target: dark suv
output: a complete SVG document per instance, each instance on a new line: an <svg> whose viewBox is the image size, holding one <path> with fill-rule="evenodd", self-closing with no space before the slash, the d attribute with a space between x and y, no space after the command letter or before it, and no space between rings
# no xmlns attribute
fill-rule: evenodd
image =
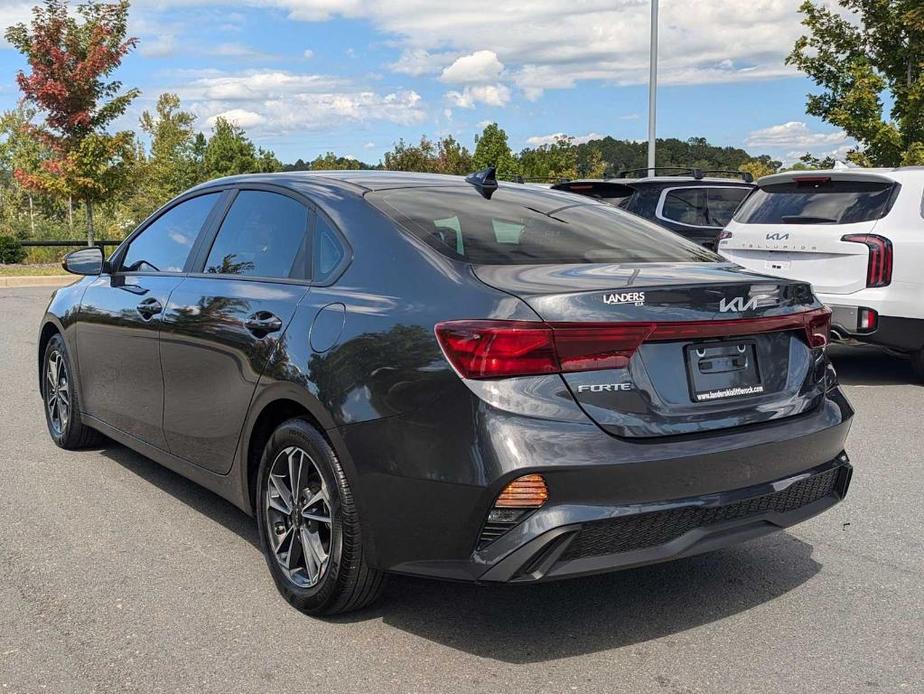
<svg viewBox="0 0 924 694"><path fill-rule="evenodd" d="M753 274L647 221L600 202L546 189L497 184L488 170L468 178L380 172L291 173L227 178L200 185L170 202L132 233L106 262L96 247L76 251L64 263L83 279L56 292L41 323L37 365L49 434L62 449L91 445L104 434L208 488L255 516L269 569L285 599L306 612L326 614L363 607L380 593L386 571L482 582L529 582L609 571L710 550L791 525L826 509L844 497L852 471L843 448L853 414L825 354L830 315L805 283Z"/></svg>
<svg viewBox="0 0 924 694"><path fill-rule="evenodd" d="M597 198L655 222L711 250L716 250L719 234L730 221L737 208L755 187L749 174L729 171L701 171L694 169L658 169L653 170L655 175L638 178L630 177L649 170L624 171L617 178L562 181L553 185L553 189L576 193ZM710 174L737 175L740 180L724 177L710 176ZM669 175L658 175L662 172L674 172Z"/></svg>

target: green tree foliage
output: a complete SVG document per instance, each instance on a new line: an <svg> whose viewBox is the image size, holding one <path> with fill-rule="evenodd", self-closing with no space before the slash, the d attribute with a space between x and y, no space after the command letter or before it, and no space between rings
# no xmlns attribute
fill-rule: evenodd
<svg viewBox="0 0 924 694"><path fill-rule="evenodd" d="M247 138L243 129L224 118L218 117L215 122L211 136L208 140L203 153L204 172L207 179L250 173L269 173L282 170L282 165L271 151L256 148L252 141Z"/></svg>
<svg viewBox="0 0 924 694"><path fill-rule="evenodd" d="M193 156L193 148L196 137L195 128L195 115L182 109L177 95L164 92L158 99L154 114L146 110L141 116L140 127L150 138L150 155L144 163L144 185L147 193L155 200L164 201L170 199L199 181L198 165Z"/></svg>
<svg viewBox="0 0 924 694"><path fill-rule="evenodd" d="M120 192L129 182L128 172L134 156L133 135L129 132L107 134L106 127L122 114L139 92L133 88L123 92L121 82L107 80L123 58L137 44L135 39L126 37L129 2L103 3L92 0L78 6L76 16L69 13L67 0L45 0L44 4L34 8L31 25L21 23L6 29L5 38L26 57L30 72L18 71L17 81L25 102L36 108L44 122L39 126L28 126L34 136L51 151L34 170L18 169L16 175L22 186L64 199L77 198L85 202L88 242L93 242L93 204Z"/></svg>
<svg viewBox="0 0 924 694"><path fill-rule="evenodd" d="M528 180L554 181L563 178L572 179L578 177L578 155L572 137L563 136L558 138L552 144L545 144L532 149L524 149L519 156L519 170L522 176Z"/></svg>
<svg viewBox="0 0 924 694"><path fill-rule="evenodd" d="M475 149L473 155L473 168L479 170L489 166L496 166L498 175L505 177L520 175L520 168L519 163L510 149L506 132L495 123L487 124L481 134L475 136Z"/></svg>
<svg viewBox="0 0 924 694"><path fill-rule="evenodd" d="M467 148L454 139L450 134L439 140L437 144L436 163L436 169L439 173L455 175L466 175L473 171L473 157Z"/></svg>
<svg viewBox="0 0 924 694"><path fill-rule="evenodd" d="M306 166L306 169L315 170L355 170L367 168L367 166L353 158L335 155L334 153L329 151L323 155L319 155Z"/></svg>
<svg viewBox="0 0 924 694"><path fill-rule="evenodd" d="M436 172L436 149L432 141L424 136L417 145L408 144L401 138L394 146L392 150L384 154L384 166L385 170L399 171Z"/></svg>
<svg viewBox="0 0 924 694"><path fill-rule="evenodd" d="M855 15L855 21L842 15L823 3L806 0L800 8L807 33L797 41L786 61L810 76L822 91L808 96L807 112L841 128L860 144L860 149L850 153L849 158L862 165L891 166L906 164L924 164L924 6L920 0L838 0L841 7ZM885 102L891 105L886 114Z"/></svg>

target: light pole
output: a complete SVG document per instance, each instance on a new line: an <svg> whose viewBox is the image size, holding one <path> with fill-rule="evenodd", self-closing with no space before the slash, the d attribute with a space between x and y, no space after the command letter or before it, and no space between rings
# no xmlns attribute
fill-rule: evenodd
<svg viewBox="0 0 924 694"><path fill-rule="evenodd" d="M650 46L650 59L648 121L648 174L653 176L656 160L656 105L657 83L658 37L658 22L659 0L651 0L651 23Z"/></svg>

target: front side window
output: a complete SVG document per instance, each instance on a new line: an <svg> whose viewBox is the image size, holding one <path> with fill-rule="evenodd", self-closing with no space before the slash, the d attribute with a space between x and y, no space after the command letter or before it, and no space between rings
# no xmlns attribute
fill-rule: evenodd
<svg viewBox="0 0 924 694"><path fill-rule="evenodd" d="M664 219L691 226L715 228L723 228L730 222L736 209L749 192L749 188L728 186L726 187L693 187L668 190L665 194L660 214Z"/></svg>
<svg viewBox="0 0 924 694"><path fill-rule="evenodd" d="M807 177L803 179L765 186L757 190L741 207L735 216L735 221L744 224L848 224L878 220L888 214L894 200L894 185L890 183L858 180L832 180L826 177Z"/></svg>
<svg viewBox="0 0 924 694"><path fill-rule="evenodd" d="M158 272L182 272L193 245L220 194L216 192L199 196L178 204L159 217L141 232L130 244L124 256L121 265L123 271Z"/></svg>
<svg viewBox="0 0 924 694"><path fill-rule="evenodd" d="M238 193L219 230L208 256L204 272L214 274L254 276L276 278L304 277L306 273L295 265L303 264L308 214L306 206L287 196L271 192L246 190Z"/></svg>
<svg viewBox="0 0 924 694"><path fill-rule="evenodd" d="M621 211L611 205L581 200L575 196L573 203L560 199L565 204L549 208L549 199L542 194L502 187L487 200L470 186L448 186L444 187L391 189L368 194L365 198L408 231L448 257L479 264L620 263L627 262L714 262L720 259L715 254L652 223Z"/></svg>

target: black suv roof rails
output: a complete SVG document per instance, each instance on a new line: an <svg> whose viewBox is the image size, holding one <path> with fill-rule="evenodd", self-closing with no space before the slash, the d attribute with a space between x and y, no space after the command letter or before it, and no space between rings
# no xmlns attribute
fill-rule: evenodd
<svg viewBox="0 0 924 694"><path fill-rule="evenodd" d="M686 175L691 176L698 180L703 178L708 174L731 174L741 178L745 183L753 183L753 176L749 172L745 172L732 170L702 170L697 168L677 167L659 167L649 168L641 168L620 170L615 177L620 178L627 178L631 174L643 173L647 176L651 172L657 176L659 171L668 172L675 172L667 175L676 175L681 176Z"/></svg>

